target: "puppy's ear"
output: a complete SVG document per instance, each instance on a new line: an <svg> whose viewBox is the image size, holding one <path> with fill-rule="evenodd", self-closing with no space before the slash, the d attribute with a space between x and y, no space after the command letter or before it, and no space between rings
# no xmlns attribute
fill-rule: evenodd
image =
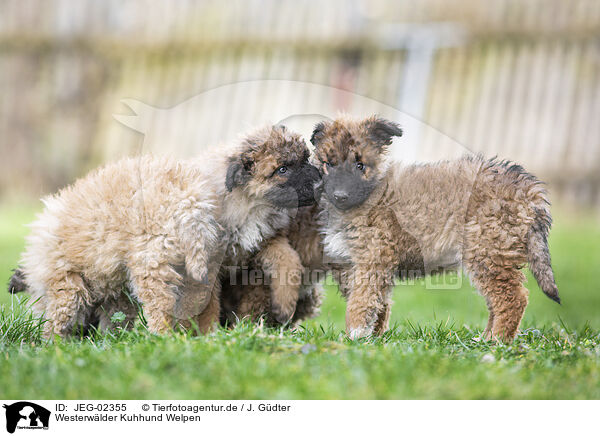
<svg viewBox="0 0 600 436"><path fill-rule="evenodd" d="M226 175L225 186L230 193L235 187L243 185L247 183L250 178L250 167L249 167L238 160L234 160L229 164Z"/></svg>
<svg viewBox="0 0 600 436"><path fill-rule="evenodd" d="M325 130L327 126L328 128L329 123L325 121L322 121L317 124L316 125L313 131L312 135L310 139L310 142L316 147L324 137L325 135Z"/></svg>
<svg viewBox="0 0 600 436"><path fill-rule="evenodd" d="M368 133L369 139L378 144L385 145L390 145L392 142L392 137L397 136L402 136L402 130L398 124L392 121L377 117L373 118L369 118L366 122L366 126Z"/></svg>

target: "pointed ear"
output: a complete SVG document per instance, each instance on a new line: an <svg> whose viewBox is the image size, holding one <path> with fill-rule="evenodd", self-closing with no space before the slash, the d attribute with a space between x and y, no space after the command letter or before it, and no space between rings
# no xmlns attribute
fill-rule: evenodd
<svg viewBox="0 0 600 436"><path fill-rule="evenodd" d="M398 124L392 121L381 118L369 118L366 122L369 138L374 142L381 145L390 145L392 142L392 137L396 136L398 137L402 136L402 130Z"/></svg>
<svg viewBox="0 0 600 436"><path fill-rule="evenodd" d="M245 168L241 161L235 160L230 163L227 170L225 184L226 188L230 193L236 186L241 186L247 183L250 178L250 174L249 169Z"/></svg>
<svg viewBox="0 0 600 436"><path fill-rule="evenodd" d="M328 128L329 123L325 121L322 121L315 125L312 135L310 139L310 142L316 147L324 137L325 135L325 130L327 126Z"/></svg>

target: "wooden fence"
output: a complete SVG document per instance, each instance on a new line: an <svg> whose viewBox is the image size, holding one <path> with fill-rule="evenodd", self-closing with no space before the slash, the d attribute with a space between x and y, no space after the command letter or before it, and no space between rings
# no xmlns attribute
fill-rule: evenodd
<svg viewBox="0 0 600 436"><path fill-rule="evenodd" d="M422 120L429 128L422 131L415 145L418 157L436 158L441 133L470 150L517 160L552 182L556 189L589 204L600 204L600 2L593 0L522 0L331 1L179 1L3 0L0 4L0 159L0 195L12 191L39 194L54 190L102 162L140 151L144 137L114 120L113 113L129 113L120 100L133 99L160 108L170 108L216 87L253 80L284 80L329 86L372 99ZM267 91L257 96L232 93L217 105L178 121L197 133L199 142L229 135L235 108L283 105L288 97ZM328 101L330 93L302 97L333 108L348 109L348 101ZM165 122L157 124L167 141L177 140L180 127Z"/></svg>

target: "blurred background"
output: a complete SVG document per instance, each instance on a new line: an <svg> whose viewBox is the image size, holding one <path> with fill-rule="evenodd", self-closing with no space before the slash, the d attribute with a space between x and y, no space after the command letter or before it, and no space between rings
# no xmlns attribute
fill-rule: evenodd
<svg viewBox="0 0 600 436"><path fill-rule="evenodd" d="M514 159L548 182L557 222L550 242L560 289L564 296L563 312L544 300L539 313L527 316L554 322L560 313L577 325L587 320L600 325L600 289L593 275L600 265L600 3L596 0L423 0L415 1L349 0L173 1L127 0L1 0L0 5L0 231L2 238L2 277L7 277L18 260L26 230L23 226L41 206L37 199L62 187L101 163L144 150L143 128L129 128L120 121L151 108L167 110L214 89L224 90L207 105L205 100L181 117L145 118L142 123L152 127L165 144L177 142L183 129L195 131L194 142L228 140L238 127L235 111L255 114L253 120L261 120L261 107L278 107L303 99L300 107L357 112L371 107L364 101L381 103L429 126L411 138L405 152L417 159L436 159L441 135L469 150ZM292 98L279 87L263 83L253 90L226 86L242 82L267 80L314 84ZM431 312L454 313L442 297L428 296L406 306L426 308L413 318L428 320ZM484 302L477 300L475 312L465 310L457 319L483 322ZM394 316L407 316L397 309Z"/></svg>

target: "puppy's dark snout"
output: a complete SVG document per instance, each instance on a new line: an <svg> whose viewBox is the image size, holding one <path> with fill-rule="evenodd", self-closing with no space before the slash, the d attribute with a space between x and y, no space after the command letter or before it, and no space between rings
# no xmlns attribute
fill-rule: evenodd
<svg viewBox="0 0 600 436"><path fill-rule="evenodd" d="M338 202L342 203L346 201L348 198L348 193L344 191L335 191L333 194L334 199Z"/></svg>

